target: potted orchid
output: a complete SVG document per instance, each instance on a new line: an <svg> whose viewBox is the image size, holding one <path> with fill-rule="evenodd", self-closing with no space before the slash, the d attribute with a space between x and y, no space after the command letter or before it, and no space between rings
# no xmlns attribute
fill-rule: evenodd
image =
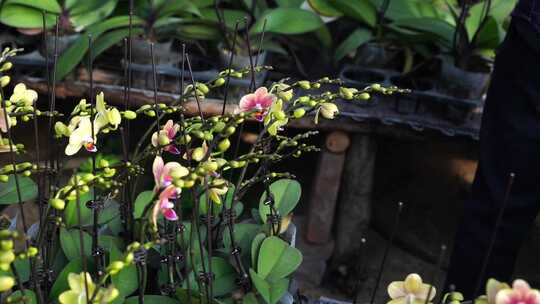
<svg viewBox="0 0 540 304"><path fill-rule="evenodd" d="M308 132L289 137L282 131L290 121L303 118L332 119L340 112L335 102L361 100L379 92L369 89L361 91L340 86L339 80L324 78L314 81L279 82L259 88L243 97L237 110L213 116L199 115L188 117L181 103L191 99L200 99L209 92L223 86L222 77L243 77L253 72L248 69L223 71L215 80L187 86L179 104L154 103L142 105L136 109L121 109L109 104L103 92L80 101L69 115L61 115L53 109L47 112L36 109L37 94L19 83L9 98L7 93L11 79L7 75L14 66L8 61L16 52L7 50L0 57L1 108L0 127L4 151L12 157L10 163L0 168L0 204L21 204L34 200L41 212L37 223L24 223L22 231L0 230L0 296L5 303L148 303L209 302L277 303L287 295L292 276L302 260L302 253L294 247L294 227L291 223L292 213L301 196L301 185L290 173L278 171L278 163L318 149L302 142L317 132ZM44 135L56 143L44 161L17 162L16 154L25 155L24 145L15 143L14 132L18 124L45 118L55 128ZM261 125L260 134L247 153L236 153L230 148L237 130L248 121ZM134 149L126 144L125 122L142 117L154 119L153 125L142 135ZM123 160L113 163L95 154L103 149L104 138L119 138L123 143ZM256 185L262 186L258 204L250 214L244 211L243 199ZM63 169L67 159L90 157L91 168ZM318 93L312 90L323 85L340 89ZM400 88L385 89L385 94L401 93Z"/></svg>

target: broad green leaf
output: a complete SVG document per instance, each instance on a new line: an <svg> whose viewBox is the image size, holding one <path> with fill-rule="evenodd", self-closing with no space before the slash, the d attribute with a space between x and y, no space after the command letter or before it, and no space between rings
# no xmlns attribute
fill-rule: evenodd
<svg viewBox="0 0 540 304"><path fill-rule="evenodd" d="M24 259L22 260L18 259L13 262L14 267L15 267L20 278L22 283L29 281L31 274L30 264L28 259Z"/></svg>
<svg viewBox="0 0 540 304"><path fill-rule="evenodd" d="M261 16L251 28L250 32L254 34L261 33L263 29L264 20L266 20L266 31L281 34L300 34L314 31L323 25L323 23L319 16L309 11L298 8L277 8L275 9L269 9Z"/></svg>
<svg viewBox="0 0 540 304"><path fill-rule="evenodd" d="M191 230L192 224L187 221L182 222L184 226L184 230L182 234L179 234L178 239L179 244L183 247L186 245L182 243L182 241L186 243L190 241L191 239L191 245L193 246L197 245L198 247L198 236L200 233L201 239L204 242L206 239L206 226L199 225L199 232L196 230L193 231L193 235Z"/></svg>
<svg viewBox="0 0 540 304"><path fill-rule="evenodd" d="M203 302L207 303L205 298L203 301L200 299L205 297L196 291L195 293L193 289L190 289L190 293L188 295L188 290L183 288L177 288L175 294L177 299L181 301L179 303L201 304ZM221 302L214 298L213 300L212 298L212 304L222 304L222 302Z"/></svg>
<svg viewBox="0 0 540 304"><path fill-rule="evenodd" d="M343 15L343 14L340 10L336 9L333 5L332 0L307 0L307 2L312 9L320 15L326 17L339 17Z"/></svg>
<svg viewBox="0 0 540 304"><path fill-rule="evenodd" d="M5 205L14 204L19 202L17 190L16 183L14 175L9 175L9 180L5 183L0 183L0 205ZM21 198L22 202L30 201L36 198L38 190L35 182L31 178L17 175Z"/></svg>
<svg viewBox="0 0 540 304"><path fill-rule="evenodd" d="M242 302L244 304L257 304L260 302L257 299L256 295L253 292L249 292L243 297Z"/></svg>
<svg viewBox="0 0 540 304"><path fill-rule="evenodd" d="M135 201L133 214L134 212L134 218L137 219L141 218L143 216L143 212L145 208L147 208L148 205L152 203L155 196L155 193L152 191L142 191L144 192L139 193Z"/></svg>
<svg viewBox="0 0 540 304"><path fill-rule="evenodd" d="M165 296L155 295L144 295L143 299L145 304L178 304L178 301L174 299ZM132 296L134 297L127 298L124 304L138 304L139 302L138 296Z"/></svg>
<svg viewBox="0 0 540 304"><path fill-rule="evenodd" d="M252 241L257 234L262 230L260 225L244 223L239 223L234 225L234 238L237 246L239 246L243 255L247 255L251 247ZM232 250L231 238L230 237L229 229L228 227L224 229L223 240L224 246L226 251L229 252Z"/></svg>
<svg viewBox="0 0 540 304"><path fill-rule="evenodd" d="M111 2L115 7L118 1L119 0L95 0L91 1L69 0L65 0L65 8L69 11L70 15L77 15L86 13L101 9L103 7L111 6Z"/></svg>
<svg viewBox="0 0 540 304"><path fill-rule="evenodd" d="M277 3L279 7L298 8L301 6L304 1L305 0L276 0L275 2Z"/></svg>
<svg viewBox="0 0 540 304"><path fill-rule="evenodd" d="M117 16L91 26L87 28L86 35L79 38L66 50L61 55L58 60L57 67L57 75L58 79L62 79L70 72L74 69L84 56L88 49L89 43L87 35L92 35L94 40L106 31L127 26L129 23L129 16ZM142 20L138 18L134 18L133 25L137 26L141 24Z"/></svg>
<svg viewBox="0 0 540 304"><path fill-rule="evenodd" d="M15 5L4 5L0 10L0 22L9 26L17 28L43 28L43 19L42 12L36 9L25 6L19 5L13 4ZM55 19L54 15L46 14L46 24L47 28L51 28L55 23Z"/></svg>
<svg viewBox="0 0 540 304"><path fill-rule="evenodd" d="M139 284L137 280L137 270L135 265L130 265L125 267L118 273L112 276L112 282L119 291L122 297L126 297L133 293L138 288ZM112 245L110 253L110 261L115 261L123 259L123 255L117 247Z"/></svg>
<svg viewBox="0 0 540 304"><path fill-rule="evenodd" d="M65 266L56 279L52 286L50 290L49 296L49 300L56 301L59 295L64 291L70 289L68 284L67 279L69 273L79 273L83 271L83 263L81 257L78 258L71 261Z"/></svg>
<svg viewBox="0 0 540 304"><path fill-rule="evenodd" d="M280 216L284 217L290 213L295 207L298 203L300 199L301 195L301 188L300 184L296 181L291 179L281 179L274 182L270 185L270 192L274 199L274 206L277 210ZM260 199L259 206L259 214L261 219L265 224L267 221L267 215L270 214L270 206L265 204L266 200L266 193L264 192Z"/></svg>
<svg viewBox="0 0 540 304"><path fill-rule="evenodd" d="M167 1L162 7L159 13L160 16L179 15L183 14L188 13L192 14L196 16L200 16L202 14L196 4L189 0L176 0L174 1ZM198 1L193 1L196 2Z"/></svg>
<svg viewBox="0 0 540 304"><path fill-rule="evenodd" d="M262 243L266 237L267 236L263 233L259 233L254 237L252 242L251 245L251 259L252 267L257 267L257 260L259 255L260 249Z"/></svg>
<svg viewBox="0 0 540 304"><path fill-rule="evenodd" d="M332 3L333 7L342 12L344 15L357 20L366 24L371 27L374 27L376 23L376 15L377 9L368 1L361 1L339 0L334 0Z"/></svg>
<svg viewBox="0 0 540 304"><path fill-rule="evenodd" d="M488 49L495 49L501 43L504 36L503 30L497 23L495 19L491 15L486 21L483 27L479 30L475 47L479 48Z"/></svg>
<svg viewBox="0 0 540 304"><path fill-rule="evenodd" d="M90 25L102 22L113 12L117 4L118 0L100 0L102 5L93 9L84 10L79 14L72 13L72 15L70 19L74 25L76 31L82 31L86 27ZM93 2L95 1L77 1L79 3Z"/></svg>
<svg viewBox="0 0 540 304"><path fill-rule="evenodd" d="M302 255L299 250L289 245L278 237L270 236L263 241L259 251L259 254L257 266L257 271L260 277L270 282L273 282L286 277L292 273L298 268L302 261Z"/></svg>
<svg viewBox="0 0 540 304"><path fill-rule="evenodd" d="M100 235L98 241L99 246L103 247L107 252L111 253L113 249L113 248L118 250L120 248L124 248L124 240L118 237L107 235Z"/></svg>
<svg viewBox="0 0 540 304"><path fill-rule="evenodd" d="M215 40L219 39L222 35L218 28L214 25L204 24L183 24L178 26L176 33L182 38L188 40L188 39L203 40Z"/></svg>
<svg viewBox="0 0 540 304"><path fill-rule="evenodd" d="M214 275L214 280L212 285L213 291L214 296L218 297L223 296L229 293L237 288L235 280L237 276L236 270L225 259L218 257L212 257L211 262L212 268L212 272ZM195 265L195 271L192 271L189 276L190 281L190 285L193 291L197 293L199 292L197 283L195 279L195 273L199 273L203 271L202 264Z"/></svg>
<svg viewBox="0 0 540 304"><path fill-rule="evenodd" d="M26 301L23 301L24 304L38 304L37 297L34 291L33 291L29 289L24 289L24 293L19 290L16 291L11 294L10 297L15 297L13 298L19 297L24 295L26 297Z"/></svg>
<svg viewBox="0 0 540 304"><path fill-rule="evenodd" d="M250 276L257 290L263 298L268 304L273 304L277 303L286 292L288 288L289 283L289 279L281 279L275 282L271 283L265 280L260 276L250 267L249 273L250 271Z"/></svg>
<svg viewBox="0 0 540 304"><path fill-rule="evenodd" d="M316 30L314 32L317 37L321 43L324 48L330 49L332 45L332 34L331 34L329 29L326 24L324 24Z"/></svg>
<svg viewBox="0 0 540 304"><path fill-rule="evenodd" d="M443 43L448 46L452 43L454 32L454 27L449 23L443 20L438 19L434 18L415 18L413 19L405 19L397 20L392 24L395 26L403 27L431 34L439 39Z"/></svg>
<svg viewBox="0 0 540 304"><path fill-rule="evenodd" d="M61 228L60 233L60 241L62 249L66 257L71 261L80 258L81 256L80 230L74 229L68 230L64 228ZM90 256L91 254L92 239L90 235L83 231L83 247L85 256Z"/></svg>
<svg viewBox="0 0 540 304"><path fill-rule="evenodd" d="M81 224L83 227L86 226L93 225L93 211L85 205L85 204L93 198L93 192L91 191L81 195L80 200ZM104 224L119 216L119 204L115 201L111 199L105 201L104 208L99 214L99 224ZM66 202L66 207L64 211L64 218L66 225L68 228L76 226L79 226L79 221L77 211L77 204L76 200Z"/></svg>
<svg viewBox="0 0 540 304"><path fill-rule="evenodd" d="M41 14L42 11L45 11L49 13L53 13L58 14L61 12L61 8L59 3L57 1L53 0L7 0L2 4L6 6L13 4L17 4L33 8L35 9Z"/></svg>
<svg viewBox="0 0 540 304"><path fill-rule="evenodd" d="M372 39L372 32L366 29L362 28L358 28L349 35L337 48L335 52L335 60L338 61L345 57L348 53L352 52L365 43Z"/></svg>

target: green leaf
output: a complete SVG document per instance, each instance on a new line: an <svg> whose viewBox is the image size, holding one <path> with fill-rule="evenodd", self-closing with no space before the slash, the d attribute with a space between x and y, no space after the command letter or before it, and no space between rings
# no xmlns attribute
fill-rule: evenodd
<svg viewBox="0 0 540 304"><path fill-rule="evenodd" d="M117 16L91 26L87 28L86 35L80 37L66 50L62 53L58 60L57 67L57 75L58 79L62 79L70 72L74 69L84 56L88 49L89 43L87 34L92 36L95 42L95 39L105 32L117 28L124 27L129 25L129 16ZM142 20L138 18L133 18L133 25L136 26L142 24Z"/></svg>
<svg viewBox="0 0 540 304"><path fill-rule="evenodd" d="M217 27L213 25L203 24L183 24L178 27L177 31L177 35L187 40L191 39L198 40L215 40L220 38L222 34Z"/></svg>
<svg viewBox="0 0 540 304"><path fill-rule="evenodd" d="M281 279L275 282L271 283L265 280L260 276L259 276L251 267L249 271L252 280L257 290L263 298L268 304L273 304L277 303L286 292L288 288L289 283L289 279Z"/></svg>
<svg viewBox="0 0 540 304"><path fill-rule="evenodd" d="M112 282L119 291L122 297L126 297L133 293L138 288L139 284L137 280L137 270L135 265L130 265L125 267L118 273L112 276ZM123 255L118 248L112 245L110 253L110 261L123 260Z"/></svg>
<svg viewBox="0 0 540 304"><path fill-rule="evenodd" d="M253 239L251 246L251 262L253 267L257 267L257 260L259 255L260 249L262 243L266 237L267 236L263 233L258 233Z"/></svg>
<svg viewBox="0 0 540 304"><path fill-rule="evenodd" d="M86 202L90 201L93 197L93 191L85 193L81 195L79 201L80 201L81 223L82 226L88 226L93 225L93 211L86 206ZM111 199L105 200L104 208L99 215L99 224L104 224L119 216L119 204L115 201ZM79 221L77 211L77 204L76 200L66 202L66 207L64 211L64 219L67 227L70 228L75 226L79 226Z"/></svg>
<svg viewBox="0 0 540 304"><path fill-rule="evenodd" d="M168 297L157 295L144 295L143 299L145 304L178 304L178 301L174 299ZM132 296L134 297L127 298L124 304L138 304L139 302L138 296Z"/></svg>
<svg viewBox="0 0 540 304"><path fill-rule="evenodd" d="M60 233L60 241L62 249L66 257L71 261L77 259L81 257L81 247L79 229L74 229L68 230L64 228L61 228ZM83 231L83 238L84 252L85 256L90 256L91 254L92 239L90 235Z"/></svg>
<svg viewBox="0 0 540 304"><path fill-rule="evenodd" d="M300 184L296 181L291 179L281 179L274 182L270 185L270 192L274 199L274 206L277 210L280 216L284 217L290 213L295 207L298 203L300 199L301 195L301 188ZM267 221L267 215L270 214L270 207L265 204L266 200L266 192L264 192L260 199L259 208L259 214L261 219L265 224Z"/></svg>
<svg viewBox="0 0 540 304"><path fill-rule="evenodd" d="M292 273L298 268L302 261L302 255L299 250L289 245L278 237L270 236L263 241L260 248L257 267L258 274L264 279L271 282L284 278Z"/></svg>
<svg viewBox="0 0 540 304"><path fill-rule="evenodd" d="M355 50L362 45L372 39L372 32L366 29L362 28L358 28L349 35L337 48L335 52L335 61L339 61L349 53Z"/></svg>
<svg viewBox="0 0 540 304"><path fill-rule="evenodd" d="M24 259L22 260L18 259L13 262L13 264L16 269L22 283L29 281L31 273L30 264L28 259Z"/></svg>
<svg viewBox="0 0 540 304"><path fill-rule="evenodd" d="M274 9L268 9L256 22L252 27L250 31L251 33L255 34L262 33L264 21L266 18L266 31L281 34L299 34L314 31L323 25L323 23L319 16L309 11L298 8L278 8Z"/></svg>
<svg viewBox="0 0 540 304"><path fill-rule="evenodd" d="M98 6L92 9L79 9L80 13L78 14L71 12L72 14L70 18L71 21L74 25L76 31L82 31L86 27L90 25L95 24L99 22L103 22L114 10L117 4L118 0L100 0L97 2L102 5ZM76 3L96 3L96 0L92 1L79 1Z"/></svg>
<svg viewBox="0 0 540 304"><path fill-rule="evenodd" d="M28 7L20 5L4 5L0 10L0 22L6 25L17 28L41 28L43 25L43 20L42 13L35 9ZM48 28L52 27L55 23L55 19L54 16L48 15L46 17L46 24Z"/></svg>
<svg viewBox="0 0 540 304"><path fill-rule="evenodd" d="M242 300L242 304L257 304L259 303L256 296L253 292L249 292L244 296Z"/></svg>
<svg viewBox="0 0 540 304"><path fill-rule="evenodd" d="M279 7L298 8L301 6L304 1L305 0L276 0L276 2Z"/></svg>
<svg viewBox="0 0 540 304"><path fill-rule="evenodd" d="M36 9L40 14L41 16L41 12L44 11L51 13L59 14L61 12L61 8L58 2L54 0L6 0L3 5L7 6L13 4L17 4Z"/></svg>
<svg viewBox="0 0 540 304"><path fill-rule="evenodd" d="M79 273L83 271L83 265L82 260L79 256L79 258L73 260L68 263L63 269L58 276L50 289L49 298L50 301L56 301L59 295L64 291L68 290L69 286L67 280L68 275L71 273Z"/></svg>
<svg viewBox="0 0 540 304"><path fill-rule="evenodd" d="M334 7L332 1L330 0L307 0L308 3L312 9L320 15L326 17L339 17L343 15L343 13L339 10Z"/></svg>
<svg viewBox="0 0 540 304"><path fill-rule="evenodd" d="M196 4L191 1L187 0L177 0L175 1L167 1L166 5L164 5L160 11L159 15L162 16L175 15L188 13L192 14L196 16L200 16L202 14ZM193 1L196 2L198 1Z"/></svg>
<svg viewBox="0 0 540 304"><path fill-rule="evenodd" d="M446 45L451 45L453 39L454 31L454 27L449 23L443 20L438 19L434 18L415 18L413 19L404 19L396 20L393 25L407 28L431 34L440 40L440 42Z"/></svg>
<svg viewBox="0 0 540 304"><path fill-rule="evenodd" d="M16 291L11 294L10 297L19 297L24 295L27 298L26 301L23 301L24 304L38 304L37 297L34 291L27 289L26 290L25 288L24 293L19 290Z"/></svg>
<svg viewBox="0 0 540 304"><path fill-rule="evenodd" d="M211 262L212 268L212 272L214 275L214 280L212 285L213 291L214 296L218 297L226 295L237 288L236 284L236 280L237 274L235 270L229 262L222 258L218 257L212 257ZM195 271L192 271L189 276L190 282L190 286L192 289L192 291L199 292L197 283L195 279L195 273L199 273L203 271L202 265L198 263L195 267ZM206 261L205 265L208 263Z"/></svg>
<svg viewBox="0 0 540 304"><path fill-rule="evenodd" d="M357 20L366 24L371 27L374 27L376 24L376 15L377 9L368 1L361 1L339 0L333 0L332 6L341 11L344 15Z"/></svg>
<svg viewBox="0 0 540 304"><path fill-rule="evenodd" d="M124 248L124 242L121 238L108 235L100 235L98 241L99 246L103 247L107 252L111 253L113 250L113 248L118 250L120 248Z"/></svg>
<svg viewBox="0 0 540 304"><path fill-rule="evenodd" d="M146 207L153 202L155 195L153 191L144 191L140 193L139 194L135 201L133 214L134 212L134 218L137 219L141 218L143 216L143 212Z"/></svg>
<svg viewBox="0 0 540 304"><path fill-rule="evenodd" d="M261 230L261 226L256 224L243 223L239 223L234 225L234 238L237 246L239 246L243 255L247 255L251 247L252 241L255 237ZM225 249L229 253L232 249L231 239L230 237L229 228L227 227L224 231L223 237L223 241Z"/></svg>
<svg viewBox="0 0 540 304"><path fill-rule="evenodd" d="M10 175L8 182L4 183L0 183L0 205L5 205L14 204L19 202L15 178L14 175ZM17 175L21 197L22 202L24 202L35 199L38 191L36 183L28 177Z"/></svg>

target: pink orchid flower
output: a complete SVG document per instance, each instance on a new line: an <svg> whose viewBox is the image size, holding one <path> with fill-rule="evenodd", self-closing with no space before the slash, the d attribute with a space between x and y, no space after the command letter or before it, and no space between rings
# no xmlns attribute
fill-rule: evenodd
<svg viewBox="0 0 540 304"><path fill-rule="evenodd" d="M152 169L154 177L155 185L155 190L156 192L171 185L173 180L171 174L174 170L176 176L181 177L185 176L189 174L189 170L177 162L169 162L165 165L162 156L156 156L154 160Z"/></svg>
<svg viewBox="0 0 540 304"><path fill-rule="evenodd" d="M166 220L173 221L179 220L174 208L174 203L170 200L176 199L180 193L179 189L172 185L167 187L160 193L159 198L156 202L153 208L152 213L152 222L154 226L157 226L157 217L160 212L164 216Z"/></svg>
<svg viewBox="0 0 540 304"><path fill-rule="evenodd" d="M174 124L172 120L168 120L159 132L154 132L151 139L151 142L154 147L159 147L159 137L160 135L164 136L169 139L169 143L173 141L180 128L179 124ZM171 143L162 148L163 150L176 155L180 154L180 150L175 145Z"/></svg>
<svg viewBox="0 0 540 304"><path fill-rule="evenodd" d="M259 87L254 93L248 94L242 97L239 103L240 111L243 112L250 112L255 111L254 115L257 120L262 121L266 115L272 103L276 100L276 96L268 92L267 87Z"/></svg>
<svg viewBox="0 0 540 304"><path fill-rule="evenodd" d="M495 299L495 304L540 304L540 292L535 289L531 289L529 285L526 281L520 279L516 279L513 283L512 289L503 289L498 292Z"/></svg>

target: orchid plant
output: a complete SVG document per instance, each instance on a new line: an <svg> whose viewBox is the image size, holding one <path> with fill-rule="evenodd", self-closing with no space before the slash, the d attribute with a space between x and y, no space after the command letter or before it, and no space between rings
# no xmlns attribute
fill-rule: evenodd
<svg viewBox="0 0 540 304"><path fill-rule="evenodd" d="M3 151L11 155L11 163L0 168L0 186L11 190L10 200L0 195L2 204L19 204L36 198L41 215L37 223L24 223L23 232L0 230L0 295L6 303L108 303L139 303L216 302L277 303L287 292L292 275L303 259L293 242L292 211L301 198L301 186L291 173L275 171L279 162L318 149L302 141L318 133L311 131L290 137L283 132L288 124L299 119L334 119L339 112L338 102L368 102L371 94L398 94L406 91L374 85L361 90L343 87L338 79L323 78L315 81L282 81L258 88L243 97L235 110L212 116L198 115L188 117L183 106L184 102L196 99L199 109L207 93L224 85L228 77L243 77L269 67L222 71L215 80L204 83L192 83L185 87L178 103L148 103L135 109L117 107L107 102L104 94L91 92L90 98L81 100L69 115L64 116L55 111L53 104L44 112L36 109L37 93L18 83L10 98L4 97L11 80L7 74L12 68L9 58L17 52L6 50L0 58L2 115L0 119ZM24 145L14 143L12 129L21 122L33 122L37 133L44 132L50 138L52 153L45 159L17 163L17 158L26 154ZM248 122L260 125L260 134L247 153L231 148L242 125ZM114 163L96 156L106 136L123 142L123 160ZM127 143L130 121L144 116L156 120L136 145ZM251 213L243 215L245 194L252 193L255 185L264 186L258 205ZM91 156L90 170L86 165L71 171L63 168L66 159ZM151 163L153 185L146 190L143 182L146 166ZM37 120L48 119L51 131L37 129ZM19 238L20 246L12 246L15 238Z"/></svg>

